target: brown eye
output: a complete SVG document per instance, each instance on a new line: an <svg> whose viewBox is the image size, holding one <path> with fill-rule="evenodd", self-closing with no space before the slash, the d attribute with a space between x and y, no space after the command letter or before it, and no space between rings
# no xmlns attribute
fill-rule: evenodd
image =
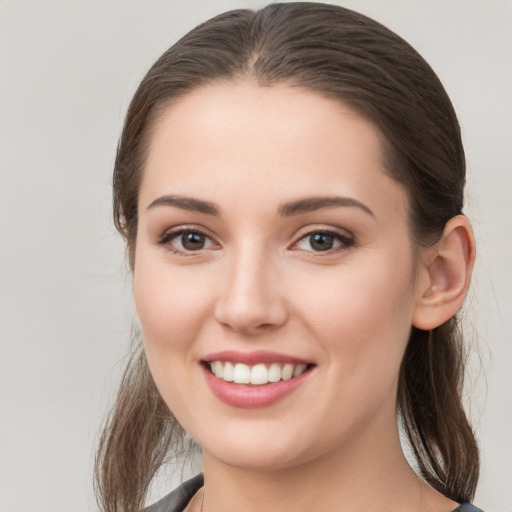
<svg viewBox="0 0 512 512"><path fill-rule="evenodd" d="M308 233L304 236L295 244L295 248L303 251L316 252L327 252L329 251L334 252L340 250L346 249L354 244L354 240L351 238L335 232L325 231L316 231Z"/></svg>
<svg viewBox="0 0 512 512"><path fill-rule="evenodd" d="M181 244L184 249L190 251L200 250L204 248L206 239L205 235L200 233L192 232L185 232L180 235L181 239Z"/></svg>
<svg viewBox="0 0 512 512"><path fill-rule="evenodd" d="M203 232L196 230L181 229L166 233L157 243L165 247L172 252L179 254L192 253L207 249L219 248L212 239Z"/></svg>
<svg viewBox="0 0 512 512"><path fill-rule="evenodd" d="M334 237L330 234L317 233L309 236L309 244L313 250L318 251L326 251L332 249L334 245Z"/></svg>

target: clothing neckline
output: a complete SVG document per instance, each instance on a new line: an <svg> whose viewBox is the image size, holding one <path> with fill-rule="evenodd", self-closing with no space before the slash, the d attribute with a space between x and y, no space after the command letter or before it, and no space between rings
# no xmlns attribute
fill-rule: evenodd
<svg viewBox="0 0 512 512"><path fill-rule="evenodd" d="M183 512L192 498L204 484L204 477L202 473L199 474L187 480L169 494L154 504L144 509L142 512ZM451 512L483 512L482 510L469 503L462 503Z"/></svg>

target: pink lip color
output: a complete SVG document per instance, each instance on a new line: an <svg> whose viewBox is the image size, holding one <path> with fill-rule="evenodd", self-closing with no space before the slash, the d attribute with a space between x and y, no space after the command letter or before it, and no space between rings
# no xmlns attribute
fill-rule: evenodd
<svg viewBox="0 0 512 512"><path fill-rule="evenodd" d="M202 370L208 385L212 392L218 399L227 404L236 407L246 409L253 409L267 407L277 402L297 389L311 373L309 369L297 377L263 385L256 386L244 384L236 384L232 382L227 382L216 377L208 369L201 365Z"/></svg>
<svg viewBox="0 0 512 512"><path fill-rule="evenodd" d="M312 361L307 361L299 358L271 352L267 351L256 351L249 353L234 351L223 351L207 355L203 360L211 362L214 361L231 362L235 364L237 363L241 363L252 366L260 363L267 364L277 363L282 364L290 363L295 365L302 364L308 364Z"/></svg>

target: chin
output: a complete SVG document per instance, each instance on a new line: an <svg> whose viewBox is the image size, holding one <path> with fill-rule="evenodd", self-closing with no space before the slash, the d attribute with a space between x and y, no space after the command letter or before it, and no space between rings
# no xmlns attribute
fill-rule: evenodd
<svg viewBox="0 0 512 512"><path fill-rule="evenodd" d="M275 432L271 425L265 425L268 428L248 429L241 435L242 426L237 427L238 433L231 429L225 429L218 435L206 435L196 439L202 448L203 456L210 456L224 464L236 468L257 471L274 471L288 468L305 463L320 455L322 446L315 446L313 440L305 439L303 433L290 431Z"/></svg>
<svg viewBox="0 0 512 512"><path fill-rule="evenodd" d="M297 454L285 453L281 450L277 451L261 447L259 444L254 446L233 447L228 450L215 450L209 454L222 463L233 468L255 471L260 471L265 472L281 470L294 466L300 463L297 459Z"/></svg>

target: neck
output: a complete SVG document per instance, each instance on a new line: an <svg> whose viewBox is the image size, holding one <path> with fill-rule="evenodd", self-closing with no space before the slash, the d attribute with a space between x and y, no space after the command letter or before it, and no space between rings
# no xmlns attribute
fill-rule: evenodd
<svg viewBox="0 0 512 512"><path fill-rule="evenodd" d="M359 435L339 448L308 461L288 467L269 470L231 467L206 452L202 452L205 480L205 495L203 512L282 512L283 508L297 512L307 512L313 510L342 510L347 512L365 510L392 510L396 512L431 510L446 512L455 509L457 504L443 497L418 478L403 456L397 428L386 434L377 431L374 435Z"/></svg>

